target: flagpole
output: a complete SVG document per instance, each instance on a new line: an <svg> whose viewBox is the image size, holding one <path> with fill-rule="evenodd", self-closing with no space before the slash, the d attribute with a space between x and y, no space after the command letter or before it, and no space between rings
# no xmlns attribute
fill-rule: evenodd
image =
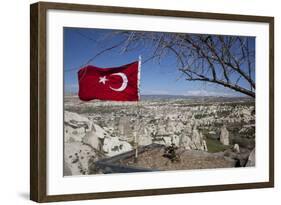
<svg viewBox="0 0 281 205"><path fill-rule="evenodd" d="M140 81L141 65L141 55L139 55L138 64L138 95L137 108L139 116L140 114L140 109L139 105L140 97ZM139 138L138 133L139 135L139 129L141 128L138 128L138 130L135 134L135 138L134 136L135 142L135 162L139 161L138 160L138 144L139 144L138 142Z"/></svg>
<svg viewBox="0 0 281 205"><path fill-rule="evenodd" d="M138 64L138 99L139 97L138 102L140 99L140 81L141 67L141 55L139 55Z"/></svg>

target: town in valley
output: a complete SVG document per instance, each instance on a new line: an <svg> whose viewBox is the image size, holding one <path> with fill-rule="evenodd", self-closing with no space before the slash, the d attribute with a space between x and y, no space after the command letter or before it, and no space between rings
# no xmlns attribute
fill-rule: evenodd
<svg viewBox="0 0 281 205"><path fill-rule="evenodd" d="M83 102L75 95L64 95L64 176L98 174L141 171L159 171L188 170L222 168L255 167L255 103L254 99L247 97L192 96L162 95L143 95L139 102L124 102L95 100Z"/></svg>

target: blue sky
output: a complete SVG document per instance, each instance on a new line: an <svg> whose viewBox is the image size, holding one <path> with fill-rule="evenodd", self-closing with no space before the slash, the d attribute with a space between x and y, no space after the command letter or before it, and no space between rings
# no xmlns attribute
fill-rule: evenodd
<svg viewBox="0 0 281 205"><path fill-rule="evenodd" d="M142 64L141 69L141 74L140 91L141 95L148 94L185 95L198 96L198 95L213 96L244 96L239 93L215 84L202 82L192 82L185 80L180 71L177 70L174 56L167 56L161 63L150 61ZM109 41L112 30L79 28L64 28L64 81L66 93L77 93L78 89L77 72L81 66L98 53L106 48L110 47L114 41L117 41L116 37ZM147 59L148 55L147 54L151 51L149 47L145 47L131 50L130 52L120 53L120 49L111 50L100 55L91 62L90 64L100 67L114 67L129 63L138 60L139 55L141 55L143 60Z"/></svg>

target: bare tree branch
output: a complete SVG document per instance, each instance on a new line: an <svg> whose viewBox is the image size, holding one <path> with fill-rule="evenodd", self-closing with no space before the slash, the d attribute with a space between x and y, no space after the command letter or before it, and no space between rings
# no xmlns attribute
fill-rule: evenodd
<svg viewBox="0 0 281 205"><path fill-rule="evenodd" d="M255 79L253 74L254 72L254 52L253 47L250 47L249 37L233 36L207 35L203 34L164 33L156 32L122 31L115 35L122 35L125 39L122 45L115 45L98 54L100 55L110 49L120 47L122 52L128 52L140 48L148 48L151 52L145 61L156 60L160 62L169 55L169 58L172 53L178 65L179 71L186 75L186 80L191 81L200 81L214 83L255 98ZM92 60L91 58L88 62Z"/></svg>

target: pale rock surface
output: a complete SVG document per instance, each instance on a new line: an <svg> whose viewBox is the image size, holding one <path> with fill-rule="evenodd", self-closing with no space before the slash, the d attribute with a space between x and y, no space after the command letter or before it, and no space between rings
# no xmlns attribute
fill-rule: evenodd
<svg viewBox="0 0 281 205"><path fill-rule="evenodd" d="M83 116L73 112L65 111L64 114L64 141L67 142L77 142L81 141L86 132L90 131L92 128L92 122L87 118Z"/></svg>
<svg viewBox="0 0 281 205"><path fill-rule="evenodd" d="M197 130L197 126L195 124L192 130L190 127L190 125L186 126L185 127L185 128L182 125L182 130L185 129L188 131L186 132L181 132L181 134L178 134L179 129L175 129L175 130L174 134L159 135L162 140L157 141L157 143L162 144L166 146L170 146L172 143L176 145L177 147L181 147L185 149L186 150L201 150L206 151L208 150L207 145L205 140L203 140L203 136L202 133Z"/></svg>
<svg viewBox="0 0 281 205"><path fill-rule="evenodd" d="M64 145L64 176L74 175L78 175L89 174L89 168L88 170L89 164L89 158L93 158L97 159L96 153L94 151L90 146L82 144L81 142L73 142L69 143L67 141Z"/></svg>
<svg viewBox="0 0 281 205"><path fill-rule="evenodd" d="M192 148L192 142L190 138L191 137L189 137L186 135L182 135L180 141L180 143L179 143L181 147L182 147L186 150L191 150Z"/></svg>
<svg viewBox="0 0 281 205"><path fill-rule="evenodd" d="M118 137L106 137L104 140L103 146L102 148L104 153L108 156L114 156L118 154L132 150L132 147L128 142L124 141L120 141Z"/></svg>
<svg viewBox="0 0 281 205"><path fill-rule="evenodd" d="M174 134L175 135L172 135L171 139L171 143L177 145L175 146L179 146L180 141L180 137L179 136Z"/></svg>
<svg viewBox="0 0 281 205"><path fill-rule="evenodd" d="M172 140L170 136L165 136L161 138L163 139L163 143L160 143L166 146L171 146L172 142Z"/></svg>
<svg viewBox="0 0 281 205"><path fill-rule="evenodd" d="M203 151L206 151L207 153L208 149L207 144L205 140L203 140L202 143Z"/></svg>
<svg viewBox="0 0 281 205"><path fill-rule="evenodd" d="M238 144L235 144L233 147L233 151L236 153L240 153L240 148Z"/></svg>
<svg viewBox="0 0 281 205"><path fill-rule="evenodd" d="M147 145L152 144L152 137L149 135L139 135L138 140L138 145L142 146L146 146Z"/></svg>
<svg viewBox="0 0 281 205"><path fill-rule="evenodd" d="M140 126L138 129L138 131L133 132L133 138L134 142L136 139L136 143L141 146L145 146L151 144L152 144L152 133L151 135L152 130L148 127L144 126Z"/></svg>
<svg viewBox="0 0 281 205"><path fill-rule="evenodd" d="M163 124L159 124L157 127L157 135L161 135L160 136L162 135L163 136L167 134L166 132L165 125L164 126L163 122L158 122Z"/></svg>
<svg viewBox="0 0 281 205"><path fill-rule="evenodd" d="M250 167L255 166L255 149L253 149L250 154L248 158L248 160L246 164L246 167Z"/></svg>
<svg viewBox="0 0 281 205"><path fill-rule="evenodd" d="M64 160L63 173L64 176L69 176L73 175L70 167L68 163Z"/></svg>
<svg viewBox="0 0 281 205"><path fill-rule="evenodd" d="M83 127L77 128L73 128L73 127L66 124L65 123L64 130L64 141L67 142L80 142L85 134L85 128Z"/></svg>
<svg viewBox="0 0 281 205"><path fill-rule="evenodd" d="M171 146L173 143L175 146L179 146L180 139L179 136L175 135L171 136L163 137L164 143L164 145L169 146Z"/></svg>
<svg viewBox="0 0 281 205"><path fill-rule="evenodd" d="M90 131L92 126L91 127L92 123L88 118L73 112L65 111L64 114L64 122L71 126L75 128L81 127L85 127L85 131Z"/></svg>
<svg viewBox="0 0 281 205"><path fill-rule="evenodd" d="M118 127L117 125L120 134L119 138L126 139L124 140L128 139L129 136L132 136L132 132L131 125L129 119L130 118L122 117L119 120L118 125Z"/></svg>
<svg viewBox="0 0 281 205"><path fill-rule="evenodd" d="M221 129L220 138L220 142L224 145L229 145L229 134L228 130L227 130L225 125L223 125Z"/></svg>
<svg viewBox="0 0 281 205"><path fill-rule="evenodd" d="M106 136L108 136L108 133L102 128L98 125L96 124L92 124L92 128L90 132L87 132L83 138L82 137L82 142L89 145L93 148L99 151L102 151L103 141Z"/></svg>
<svg viewBox="0 0 281 205"><path fill-rule="evenodd" d="M192 136L191 138L194 145L195 149L200 150L202 150L202 139L203 141L202 133L201 133L197 130L197 126L195 125L192 132Z"/></svg>

